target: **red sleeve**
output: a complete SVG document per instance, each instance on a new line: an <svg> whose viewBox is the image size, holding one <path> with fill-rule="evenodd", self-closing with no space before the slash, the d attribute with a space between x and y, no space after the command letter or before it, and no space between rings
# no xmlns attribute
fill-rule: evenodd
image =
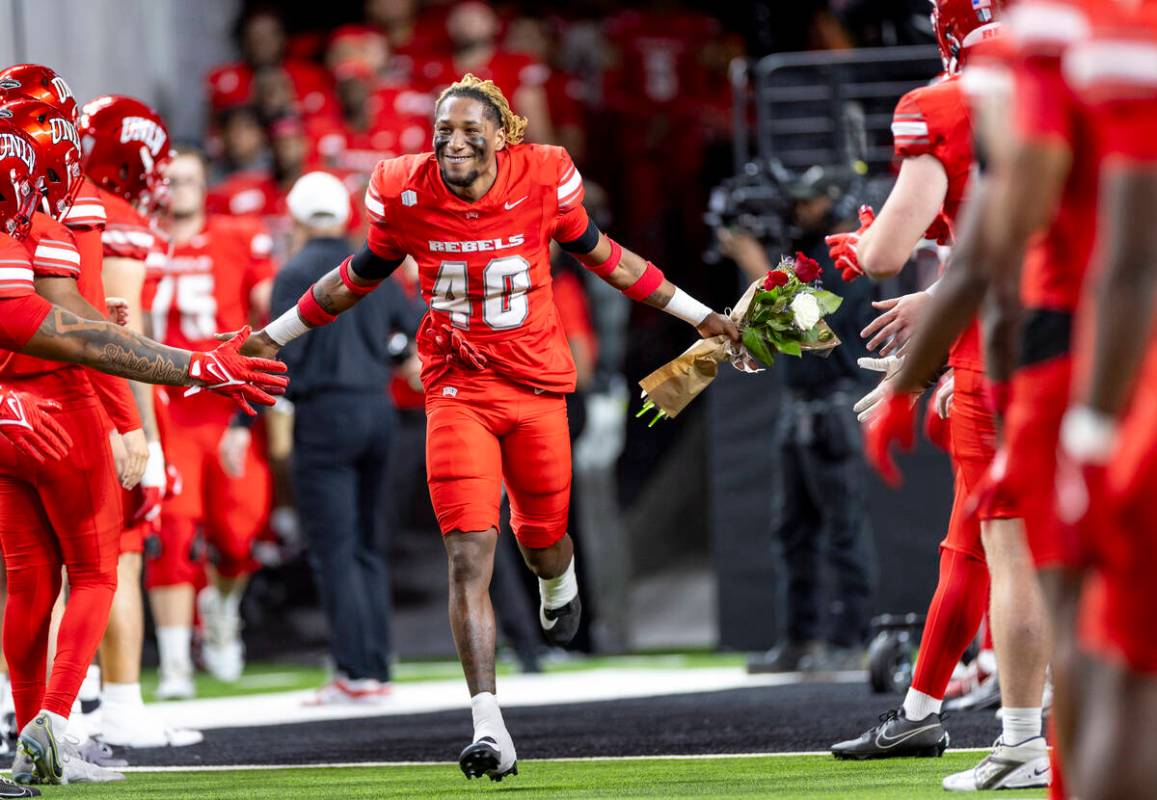
<svg viewBox="0 0 1157 800"><path fill-rule="evenodd" d="M381 258L392 261L404 258L406 254L398 242L388 223L386 205L387 199L400 193L401 187L394 185L397 181L391 181L388 169L390 161L381 161L376 166L370 180L364 200L364 204L370 225L368 230L367 243L371 250Z"/></svg>
<svg viewBox="0 0 1157 800"><path fill-rule="evenodd" d="M894 140L894 151L897 159L904 159L924 155L935 155L936 143L936 131L931 128L925 110L921 105L917 91L903 95L895 110L891 127Z"/></svg>
<svg viewBox="0 0 1157 800"><path fill-rule="evenodd" d="M1058 138L1070 144L1074 141L1075 135L1073 123L1073 97L1061 71L1061 61L1057 58L1031 58L1023 61L1017 65L1016 80L1017 100L1015 104L1016 120L1020 132L1028 139Z"/></svg>
<svg viewBox="0 0 1157 800"><path fill-rule="evenodd" d="M117 431L122 434L142 427L140 416L127 379L90 369L89 374L90 381L104 409Z"/></svg>
<svg viewBox="0 0 1157 800"><path fill-rule="evenodd" d="M37 277L62 277L79 278L81 257L72 237L62 225L47 231L39 232L34 230L27 243L30 247L32 268Z"/></svg>
<svg viewBox="0 0 1157 800"><path fill-rule="evenodd" d="M565 149L558 148L559 153L557 177L555 184L558 210L553 229L552 238L560 242L574 241L585 233L589 224L589 219L585 209L582 205L585 195L582 177Z"/></svg>
<svg viewBox="0 0 1157 800"><path fill-rule="evenodd" d="M0 299L23 297L34 293L34 275L28 252L24 245L6 235L0 235Z"/></svg>
<svg viewBox="0 0 1157 800"><path fill-rule="evenodd" d="M17 297L0 295L0 349L19 351L24 347L36 332L52 308L52 305L38 295L31 292Z"/></svg>

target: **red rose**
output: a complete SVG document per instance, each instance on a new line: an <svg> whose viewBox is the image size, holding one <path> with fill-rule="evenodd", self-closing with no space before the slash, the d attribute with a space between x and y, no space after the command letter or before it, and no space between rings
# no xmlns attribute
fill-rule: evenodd
<svg viewBox="0 0 1157 800"><path fill-rule="evenodd" d="M804 283L810 283L818 279L822 271L818 262L797 251L795 255L794 266L794 271L797 278Z"/></svg>
<svg viewBox="0 0 1157 800"><path fill-rule="evenodd" d="M783 286L788 282L789 278L787 274L780 270L770 270L764 280L763 285L764 290L769 291L777 287Z"/></svg>

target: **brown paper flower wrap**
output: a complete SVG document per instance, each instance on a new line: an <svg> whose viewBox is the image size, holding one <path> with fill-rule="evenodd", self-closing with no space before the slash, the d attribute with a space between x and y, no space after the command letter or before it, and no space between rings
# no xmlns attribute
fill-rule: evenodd
<svg viewBox="0 0 1157 800"><path fill-rule="evenodd" d="M806 352L826 357L841 342L823 318L839 308L842 298L818 287L819 265L798 252L794 258L783 258L777 267L748 287L729 314L742 333L742 346L736 346L722 335L698 341L681 354L640 381L644 404L637 417L654 412L650 425L665 417L675 417L716 378L720 364L729 362L745 373L762 371L754 362L769 368L774 362L774 352L800 357Z"/></svg>

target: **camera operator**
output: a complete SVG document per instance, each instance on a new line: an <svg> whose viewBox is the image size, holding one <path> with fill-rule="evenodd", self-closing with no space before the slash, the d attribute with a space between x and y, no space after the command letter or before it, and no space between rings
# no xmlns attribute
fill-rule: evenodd
<svg viewBox="0 0 1157 800"><path fill-rule="evenodd" d="M868 518L860 429L852 406L864 391L857 358L866 355L859 332L873 317L873 287L843 282L829 260L823 237L851 217L854 206L846 197L849 169L815 167L785 183L787 224L783 226L788 252L800 251L822 264L824 287L844 297L842 307L827 320L843 343L826 357L780 358L775 366L784 382L784 399L772 439L777 478L774 530L782 544L788 579L786 637L767 653L754 657L748 664L749 672L861 669L874 585L874 550ZM759 278L778 261L778 252L769 253L766 244L741 227L722 227L716 230L721 252L735 261L749 281ZM831 575L829 603L823 606L822 566L826 561Z"/></svg>

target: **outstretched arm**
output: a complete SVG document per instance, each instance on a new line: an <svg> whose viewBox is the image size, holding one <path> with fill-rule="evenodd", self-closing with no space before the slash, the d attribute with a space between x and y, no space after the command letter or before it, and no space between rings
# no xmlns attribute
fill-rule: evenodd
<svg viewBox="0 0 1157 800"><path fill-rule="evenodd" d="M691 324L704 339L723 334L736 343L740 340L739 330L731 319L713 311L669 281L655 265L615 242L596 228L592 221L581 239L559 244L574 255L589 270L631 299L665 311Z"/></svg>

